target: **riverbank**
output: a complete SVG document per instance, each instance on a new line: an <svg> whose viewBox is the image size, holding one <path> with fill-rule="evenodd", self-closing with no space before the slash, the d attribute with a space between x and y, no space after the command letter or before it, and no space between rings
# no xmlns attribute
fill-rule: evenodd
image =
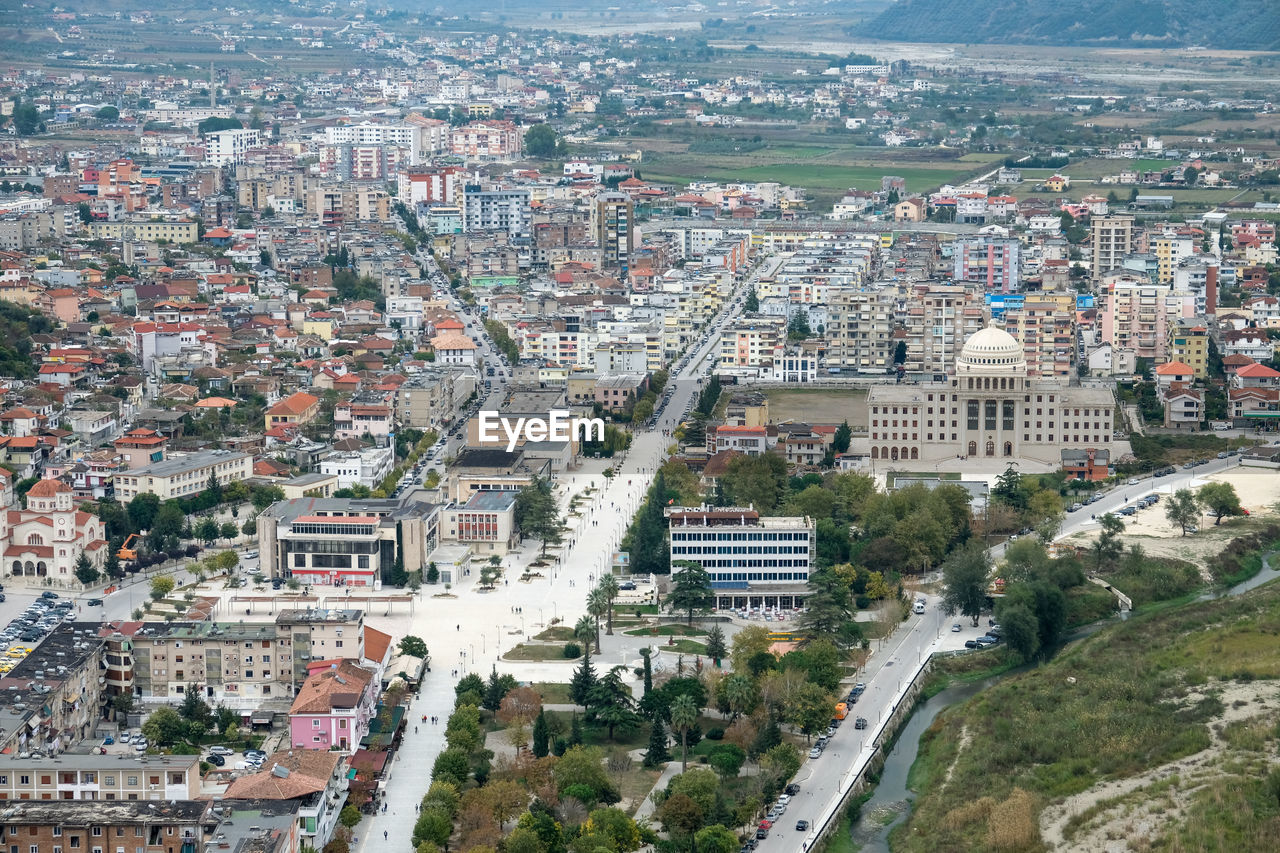
<svg viewBox="0 0 1280 853"><path fill-rule="evenodd" d="M1105 850L1108 839L1121 838L1142 848L1261 850L1280 849L1280 802L1265 788L1270 777L1280 784L1280 702L1276 698L1280 669L1280 588L1273 584L1242 594L1134 615L1066 648L1056 659L1036 669L1007 676L967 702L942 710L920 737L920 752L907 781L920 793L914 810L891 835L894 851L977 850ZM1264 582L1277 574L1265 568L1257 581ZM982 671L976 655L967 674Z"/></svg>

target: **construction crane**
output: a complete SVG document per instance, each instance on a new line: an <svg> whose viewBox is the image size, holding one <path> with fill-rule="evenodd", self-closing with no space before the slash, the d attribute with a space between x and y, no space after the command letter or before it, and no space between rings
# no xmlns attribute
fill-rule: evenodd
<svg viewBox="0 0 1280 853"><path fill-rule="evenodd" d="M137 558L137 549L130 547L138 537L140 535L135 533L130 535L124 542L117 552L117 558L121 560L130 561L135 561Z"/></svg>

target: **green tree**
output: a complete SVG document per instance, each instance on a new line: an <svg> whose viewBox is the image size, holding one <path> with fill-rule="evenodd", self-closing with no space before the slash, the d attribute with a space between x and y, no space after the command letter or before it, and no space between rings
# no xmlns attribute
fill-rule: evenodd
<svg viewBox="0 0 1280 853"><path fill-rule="evenodd" d="M643 762L645 767L659 767L670 760L670 755L667 747L668 741L668 735L661 716L655 716L652 723L648 745Z"/></svg>
<svg viewBox="0 0 1280 853"><path fill-rule="evenodd" d="M176 585L174 578L170 575L164 574L152 578L150 584L150 595L152 599L158 601L172 592Z"/></svg>
<svg viewBox="0 0 1280 853"><path fill-rule="evenodd" d="M423 809L415 823L412 835L412 842L415 847L424 842L430 842L442 848L446 846L450 837L453 833L453 823L451 817L438 809Z"/></svg>
<svg viewBox="0 0 1280 853"><path fill-rule="evenodd" d="M831 638L841 647L850 647L860 640L860 632L854 619L854 603L849 585L835 572L830 569L823 568L811 572L809 579L809 594L806 599L806 610L800 617L800 626L812 636Z"/></svg>
<svg viewBox="0 0 1280 853"><path fill-rule="evenodd" d="M831 717L834 706L829 692L820 686L811 682L804 682L788 696L786 707L787 721L798 727L808 740L816 733L825 729Z"/></svg>
<svg viewBox="0 0 1280 853"><path fill-rule="evenodd" d="M1238 496L1232 484L1223 482L1208 483L1200 487L1197 493L1198 500L1210 512L1215 515L1215 526L1219 525L1223 516L1244 514Z"/></svg>
<svg viewBox="0 0 1280 853"><path fill-rule="evenodd" d="M1191 490L1185 488L1176 491L1166 502L1165 513L1167 520L1172 524L1180 528L1182 535L1185 536L1188 528L1196 524L1200 514L1200 505L1195 493Z"/></svg>
<svg viewBox="0 0 1280 853"><path fill-rule="evenodd" d="M230 540L236 538L240 531L240 527L233 522L228 521L221 524L220 529L220 538Z"/></svg>
<svg viewBox="0 0 1280 853"><path fill-rule="evenodd" d="M943 609L949 616L958 612L970 618L975 626L985 600L989 571L986 550L976 542L956 550L944 563L942 568L944 584Z"/></svg>
<svg viewBox="0 0 1280 853"><path fill-rule="evenodd" d="M182 736L185 730L185 722L175 709L167 707L162 707L154 711L142 725L141 731L154 746L170 746L177 742Z"/></svg>
<svg viewBox="0 0 1280 853"><path fill-rule="evenodd" d="M1019 603L1011 606L1001 606L1000 611L1000 622L1003 632L1003 638L1010 649L1016 652L1025 660L1031 660L1039 650L1038 624L1035 615L1025 604Z"/></svg>
<svg viewBox="0 0 1280 853"><path fill-rule="evenodd" d="M540 709L532 728L532 743L531 747L533 754L536 758L544 758L549 754L550 734L544 711Z"/></svg>
<svg viewBox="0 0 1280 853"><path fill-rule="evenodd" d="M635 822L628 814L617 808L600 808L592 811L583 825L583 833L604 837L609 843L609 849L625 853L639 849L642 843L639 829Z"/></svg>
<svg viewBox="0 0 1280 853"><path fill-rule="evenodd" d="M362 816L359 810L353 805L347 804L341 811L339 817L339 822L348 829L352 829L358 825L362 820Z"/></svg>
<svg viewBox="0 0 1280 853"><path fill-rule="evenodd" d="M700 710L695 704L693 698L686 694L677 697L670 707L670 715L672 728L680 734L682 750L682 756L681 773L685 772L687 768L688 733L696 723Z"/></svg>
<svg viewBox="0 0 1280 853"><path fill-rule="evenodd" d="M748 291L743 304L743 311L746 313L754 313L759 311L759 302L757 293L754 285Z"/></svg>
<svg viewBox="0 0 1280 853"><path fill-rule="evenodd" d="M734 853L741 847L737 837L731 830L720 824L715 824L696 831L694 838L694 848L700 853Z"/></svg>
<svg viewBox="0 0 1280 853"><path fill-rule="evenodd" d="M552 493L550 481L544 478L535 478L534 483L518 492L514 514L515 525L522 540L527 537L539 539L542 544L542 555L545 556L548 546L561 543L564 526L555 498Z"/></svg>
<svg viewBox="0 0 1280 853"><path fill-rule="evenodd" d="M414 657L425 659L428 654L428 650L425 641L418 637L413 635L407 635L399 641L399 649L400 653Z"/></svg>
<svg viewBox="0 0 1280 853"><path fill-rule="evenodd" d="M707 655L719 666L723 658L726 656L728 649L723 630L718 625L714 625L707 631Z"/></svg>
<svg viewBox="0 0 1280 853"><path fill-rule="evenodd" d="M586 706L597 721L606 727L609 740L613 741L615 728L630 728L639 724L640 719L634 710L634 703L621 679L620 671L624 667L618 666L613 668L588 691Z"/></svg>
<svg viewBox="0 0 1280 853"><path fill-rule="evenodd" d="M432 779L436 781L444 781L459 789L463 788L470 777L471 765L468 753L454 747L450 747L439 753L433 765L432 772Z"/></svg>
<svg viewBox="0 0 1280 853"><path fill-rule="evenodd" d="M614 602L620 593L620 587L616 577L611 573L605 573L597 585L607 604L607 618L606 635L613 636L612 622Z"/></svg>
<svg viewBox="0 0 1280 853"><path fill-rule="evenodd" d="M708 611L715 601L709 575L699 564L689 561L678 561L679 570L675 572L672 578L672 587L667 597L667 602L673 612L685 612L687 616L687 624L691 625L694 614Z"/></svg>
<svg viewBox="0 0 1280 853"><path fill-rule="evenodd" d="M117 549L108 547L103 572L110 580L118 580L123 578L125 573L121 565L117 553Z"/></svg>
<svg viewBox="0 0 1280 853"><path fill-rule="evenodd" d="M852 432L847 420L844 420L834 433L832 447L838 453L844 453L848 451L851 442Z"/></svg>
<svg viewBox="0 0 1280 853"><path fill-rule="evenodd" d="M807 312L801 309L797 309L792 313L788 323L788 339L794 341L804 340L812 336L812 331L809 324Z"/></svg>
<svg viewBox="0 0 1280 853"><path fill-rule="evenodd" d="M99 572L91 563L86 553L82 551L75 562L74 569L75 576L79 582L87 586L96 582L99 577Z"/></svg>
<svg viewBox="0 0 1280 853"><path fill-rule="evenodd" d="M216 520L210 516L205 516L196 523L194 530L195 538L205 542L206 546L211 545L217 540L220 532L220 526Z"/></svg>
<svg viewBox="0 0 1280 853"><path fill-rule="evenodd" d="M737 777L746 759L746 753L742 748L734 744L722 743L711 748L708 757L708 762L715 771L720 774L722 778L728 779Z"/></svg>
<svg viewBox="0 0 1280 853"><path fill-rule="evenodd" d="M549 158L555 156L557 136L553 128L546 124L540 123L531 126L526 132L524 138L524 147L525 153L532 157L543 158Z"/></svg>
<svg viewBox="0 0 1280 853"><path fill-rule="evenodd" d="M457 750L468 755L483 746L483 734L480 723L480 711L475 705L461 705L454 710L447 720L445 735L448 748Z"/></svg>
<svg viewBox="0 0 1280 853"><path fill-rule="evenodd" d="M142 531L150 530L161 505L158 495L148 492L137 494L128 504L126 512L135 530Z"/></svg>
<svg viewBox="0 0 1280 853"><path fill-rule="evenodd" d="M772 514L787 493L787 463L780 455L770 453L752 456L740 455L730 460L721 479L726 496L732 505L741 507L752 506L763 515Z"/></svg>
<svg viewBox="0 0 1280 853"><path fill-rule="evenodd" d="M583 658L581 663L575 670L570 683L569 695L572 702L585 707L591 690L596 684L596 674L590 658L590 642L585 640Z"/></svg>
<svg viewBox="0 0 1280 853"><path fill-rule="evenodd" d="M1120 534L1124 529L1124 522L1117 516L1111 513L1106 513L1099 520L1101 530L1093 545L1096 569L1100 570L1105 566L1110 566L1118 559L1123 550L1123 544L1120 540Z"/></svg>

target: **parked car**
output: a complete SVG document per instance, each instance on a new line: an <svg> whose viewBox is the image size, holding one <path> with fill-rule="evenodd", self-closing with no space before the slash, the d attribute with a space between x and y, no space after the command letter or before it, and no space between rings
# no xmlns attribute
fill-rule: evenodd
<svg viewBox="0 0 1280 853"><path fill-rule="evenodd" d="M58 594L50 591L45 591L41 593L40 598L51 601L61 598Z"/></svg>
<svg viewBox="0 0 1280 853"><path fill-rule="evenodd" d="M801 789L799 783L789 783L784 790L785 794L792 796L798 794Z"/></svg>
<svg viewBox="0 0 1280 853"><path fill-rule="evenodd" d="M962 628L961 623L954 623L951 628L951 632L961 632Z"/></svg>
<svg viewBox="0 0 1280 853"><path fill-rule="evenodd" d="M205 760L214 766L221 767L225 765L226 760L222 755L214 754L210 754Z"/></svg>
<svg viewBox="0 0 1280 853"><path fill-rule="evenodd" d="M978 644L976 639L970 639L965 642L965 648L970 649L974 649L979 648Z"/></svg>
<svg viewBox="0 0 1280 853"><path fill-rule="evenodd" d="M235 754L235 750L225 746L218 745L210 748L209 753L222 756L229 756Z"/></svg>
<svg viewBox="0 0 1280 853"><path fill-rule="evenodd" d="M1132 516L1136 514L1136 508L1132 506L1128 506L1119 510L1117 514L1124 516Z"/></svg>

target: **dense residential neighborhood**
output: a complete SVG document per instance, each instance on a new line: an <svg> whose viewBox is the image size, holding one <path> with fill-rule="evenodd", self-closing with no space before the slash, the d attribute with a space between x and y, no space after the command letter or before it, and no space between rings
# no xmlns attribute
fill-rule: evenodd
<svg viewBox="0 0 1280 853"><path fill-rule="evenodd" d="M1135 849L1273 850L1277 770L1257 756L1275 752L1272 629L1280 496L1280 162L1273 54L1154 43L1130 22L1124 50L1008 44L975 48L859 41L869 23L819 3L606 7L585 0L577 21L535 3L466 12L315 0L259 0L246 8L25 3L0 22L0 686L0 838L31 853L367 853L379 845L422 853L625 853L1113 849L1120 836ZM1188 777L1190 755L1214 771Z"/></svg>

